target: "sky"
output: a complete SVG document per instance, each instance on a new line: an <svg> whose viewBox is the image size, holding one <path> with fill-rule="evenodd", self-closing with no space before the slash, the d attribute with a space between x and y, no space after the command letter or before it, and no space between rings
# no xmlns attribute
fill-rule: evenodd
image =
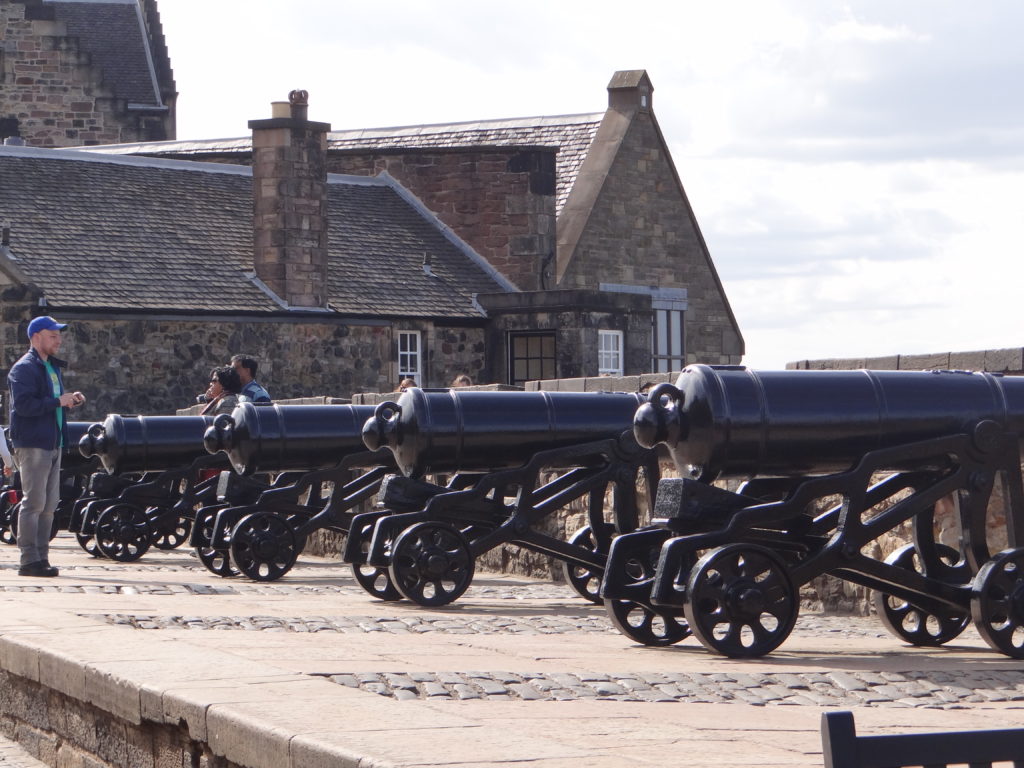
<svg viewBox="0 0 1024 768"><path fill-rule="evenodd" d="M178 139L245 136L247 120L270 117L270 104L297 87L310 92L309 118L343 129L604 111L609 80L616 70L646 69L654 87L654 111L744 336L749 367L780 368L793 361L834 357L857 358L1024 346L1018 315L1024 263L1024 44L1024 4L1016 0L872 0L845 3L823 0L522 1L400 0L381 3L316 0L162 0L159 7L178 88Z"/></svg>

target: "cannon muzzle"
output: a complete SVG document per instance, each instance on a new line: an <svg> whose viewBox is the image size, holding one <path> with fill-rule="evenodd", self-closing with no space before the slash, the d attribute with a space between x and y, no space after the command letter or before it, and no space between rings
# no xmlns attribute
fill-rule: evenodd
<svg viewBox="0 0 1024 768"><path fill-rule="evenodd" d="M208 453L213 454L223 450L227 454L235 447L234 436L235 421L230 414L220 414L214 418L213 422L206 430L203 436L203 445Z"/></svg>

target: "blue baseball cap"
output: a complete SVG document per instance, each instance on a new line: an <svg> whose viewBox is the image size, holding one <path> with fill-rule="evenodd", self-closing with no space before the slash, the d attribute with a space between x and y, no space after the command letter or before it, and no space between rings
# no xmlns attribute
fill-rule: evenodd
<svg viewBox="0 0 1024 768"><path fill-rule="evenodd" d="M67 324L60 324L53 318L49 316L41 316L33 319L29 324L27 330L27 334L30 339L36 333L45 330L54 330L63 331L67 326Z"/></svg>

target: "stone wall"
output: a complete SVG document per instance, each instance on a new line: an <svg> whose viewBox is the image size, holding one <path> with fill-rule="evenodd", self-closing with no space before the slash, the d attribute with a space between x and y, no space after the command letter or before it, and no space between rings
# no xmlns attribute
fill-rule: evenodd
<svg viewBox="0 0 1024 768"><path fill-rule="evenodd" d="M743 353L721 285L717 281L699 229L677 179L651 112L639 111L631 121L607 176L601 179L601 189L574 251L559 279L559 288L598 288L601 283L683 288L687 291L688 308L685 313L685 350L687 363L738 364Z"/></svg>
<svg viewBox="0 0 1024 768"><path fill-rule="evenodd" d="M355 392L392 390L397 382L397 356L395 335L390 324L364 325L335 318L295 320L282 319L145 317L108 320L53 311L61 322L69 322L60 356L68 362L65 377L67 387L84 391L90 402L75 411L75 420L101 420L108 413L163 415L193 403L196 395L206 389L210 368L227 363L233 353L244 352L260 360L259 378L275 398L284 399L324 395L348 397ZM483 357L483 329L467 327L443 327L423 322L401 327L422 330L425 348L426 384L443 385L459 372L478 373ZM2 302L3 327L0 331L0 378L27 348L28 306L22 303Z"/></svg>
<svg viewBox="0 0 1024 768"><path fill-rule="evenodd" d="M455 150L349 154L335 151L328 154L328 171L337 173L373 176L385 171L414 194L432 211L496 269L523 291L541 289L541 268L545 258L553 253L555 237L555 193L553 170L547 187L538 181L542 174L531 166L554 165L554 151L550 149L527 152L517 148L487 148L476 150Z"/></svg>
<svg viewBox="0 0 1024 768"><path fill-rule="evenodd" d="M7 671L0 672L0 734L19 743L26 751L45 765L72 768L158 768L188 766L199 768L244 768L237 764L213 753L209 745L195 740L184 726L174 727L149 721L137 723L119 717L87 702Z"/></svg>
<svg viewBox="0 0 1024 768"><path fill-rule="evenodd" d="M4 31L0 45L0 120L16 121L17 133L31 146L62 147L174 138L172 110L153 116L137 110L131 112L102 81L102 72L91 65L89 55L80 49L77 38L68 35L64 24L45 18L52 15L41 2L0 2L0 30ZM16 132L5 127L8 135Z"/></svg>

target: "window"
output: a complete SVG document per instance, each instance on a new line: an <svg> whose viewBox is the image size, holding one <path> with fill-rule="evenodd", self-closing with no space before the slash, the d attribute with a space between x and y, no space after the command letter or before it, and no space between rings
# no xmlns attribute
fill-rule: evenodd
<svg viewBox="0 0 1024 768"><path fill-rule="evenodd" d="M418 386L426 386L421 376L421 335L419 331L398 331L398 379L411 378L415 380Z"/></svg>
<svg viewBox="0 0 1024 768"><path fill-rule="evenodd" d="M688 308L687 289L676 287L646 286L607 283L600 283L601 291L637 294L650 296L653 313L652 340L652 363L651 370L655 372L677 372L685 366L685 339L684 330L685 312Z"/></svg>
<svg viewBox="0 0 1024 768"><path fill-rule="evenodd" d="M685 365L683 322L684 311L677 309L658 307L659 302L654 301L653 358L653 368L655 372L679 372Z"/></svg>
<svg viewBox="0 0 1024 768"><path fill-rule="evenodd" d="M509 337L509 384L522 386L526 381L556 378L555 343L555 334L546 332L534 333L511 333Z"/></svg>
<svg viewBox="0 0 1024 768"><path fill-rule="evenodd" d="M623 331L605 330L598 330L598 375L604 375L623 376Z"/></svg>

